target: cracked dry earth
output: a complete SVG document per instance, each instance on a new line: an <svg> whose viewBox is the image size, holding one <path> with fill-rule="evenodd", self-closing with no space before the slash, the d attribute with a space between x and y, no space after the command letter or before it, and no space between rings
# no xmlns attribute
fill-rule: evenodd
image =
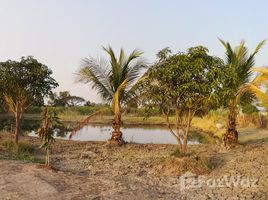
<svg viewBox="0 0 268 200"><path fill-rule="evenodd" d="M191 152L200 156L204 155L208 156L214 167L210 172L202 172L201 174L207 179L212 179L221 178L224 176L240 176L246 178L257 179L257 187L227 187L213 188L203 185L199 188L181 190L181 186L179 176L185 172L176 168L177 162L180 158L167 162L175 146L171 145L147 145L129 144L122 147L112 147L108 146L103 143L85 142L57 141L53 153L52 163L53 169L44 168L41 164L26 163L22 161L6 160L0 160L0 200L4 200L8 199L13 200L55 200L66 200L71 199L75 200L86 199L137 199L141 200L146 199L196 199L200 200L205 199L255 199L268 200L268 142L260 142L252 144L241 145L231 151L215 145L198 145L189 147Z"/></svg>

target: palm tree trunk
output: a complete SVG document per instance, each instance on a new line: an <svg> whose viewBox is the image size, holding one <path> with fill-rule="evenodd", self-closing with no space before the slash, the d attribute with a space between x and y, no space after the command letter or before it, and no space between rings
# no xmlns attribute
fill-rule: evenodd
<svg viewBox="0 0 268 200"><path fill-rule="evenodd" d="M121 114L119 114L115 115L115 118L114 118L112 126L114 130L113 129L112 135L110 141L111 142L121 144L125 143L124 142L122 137L121 126Z"/></svg>
<svg viewBox="0 0 268 200"><path fill-rule="evenodd" d="M238 142L238 133L236 129L236 112L234 110L230 110L228 117L227 125L227 129L223 139L224 141L224 145L227 146L231 147L236 145Z"/></svg>

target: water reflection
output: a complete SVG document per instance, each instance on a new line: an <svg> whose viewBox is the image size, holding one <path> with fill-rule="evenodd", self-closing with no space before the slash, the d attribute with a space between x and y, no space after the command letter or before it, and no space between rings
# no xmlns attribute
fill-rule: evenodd
<svg viewBox="0 0 268 200"><path fill-rule="evenodd" d="M126 126L122 128L123 136L124 140L128 142L143 143L166 144L177 144L177 143L175 139L166 128L159 126L135 126L131 125L133 126ZM107 141L111 136L112 129L110 126L100 125L89 125L87 126L86 126L75 134L72 138L72 140L79 141ZM66 135L60 135L62 136L57 135L58 138L64 139L68 139L70 134L68 131ZM196 141L189 141L189 144L198 144L198 142ZM31 132L30 135L33 136L35 132Z"/></svg>
<svg viewBox="0 0 268 200"><path fill-rule="evenodd" d="M123 136L124 140L128 142L143 143L168 144L177 144L176 140L165 127L161 126L139 125L127 125L122 128ZM81 141L107 141L111 137L112 127L107 125L92 124L87 126L80 130L77 134L73 136L72 140ZM31 136L36 136L35 133L40 125L40 120L30 120L24 119L22 125L23 131L29 132ZM61 131L55 130L55 137L62 139L69 139L70 131L74 124L65 124L67 132L66 130L65 132ZM5 118L1 120L0 129L4 129L10 130L11 124L14 123L12 118ZM189 141L189 144L196 144L199 142L193 141Z"/></svg>

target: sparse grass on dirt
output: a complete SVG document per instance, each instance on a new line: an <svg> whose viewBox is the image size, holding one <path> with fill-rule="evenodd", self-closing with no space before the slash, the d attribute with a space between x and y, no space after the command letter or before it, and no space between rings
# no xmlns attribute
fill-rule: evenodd
<svg viewBox="0 0 268 200"><path fill-rule="evenodd" d="M29 200L48 197L53 200L62 199L164 199L191 199L261 199L265 200L268 198L267 183L268 165L267 161L268 145L262 138L268 131L255 129L249 131L241 130L240 140L247 138L247 142L232 149L227 150L219 144L212 144L190 145L188 153L185 157L181 156L176 145L136 144L127 144L120 147L106 144L105 142L80 142L57 140L53 146L51 162L52 169L41 168L37 165L25 162L9 160L13 158L6 155L17 151L12 142L8 141L10 137L4 137L1 133L0 156L0 187L8 185L1 194L2 198L19 199L25 199ZM180 190L180 175L189 172L211 179L220 178L224 176L240 176L258 179L258 188L223 188L217 189L206 187L199 190L190 190L184 193ZM39 158L43 158L44 154L38 147L41 143L37 138L21 137L22 145L18 151ZM248 135L262 135L261 138L256 137L253 141Z"/></svg>

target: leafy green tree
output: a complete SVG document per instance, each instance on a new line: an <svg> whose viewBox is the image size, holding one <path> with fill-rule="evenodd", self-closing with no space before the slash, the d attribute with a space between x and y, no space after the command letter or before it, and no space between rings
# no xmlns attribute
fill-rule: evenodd
<svg viewBox="0 0 268 200"><path fill-rule="evenodd" d="M141 75L142 70L145 66L143 60L138 59L142 54L142 52L134 50L127 58L123 49L121 49L120 53L119 58L116 58L115 54L112 48L108 47L109 48L103 48L105 52L109 55L110 59L109 64L103 60L99 60L92 58L86 58L82 60L82 66L78 73L78 79L80 82L87 83L91 84L92 88L96 90L100 95L104 101L111 104L112 109L114 113L113 130L111 140L109 141L122 143L123 142L121 130L120 131L121 123L121 112L122 106L126 105L135 95L135 85L137 81Z"/></svg>
<svg viewBox="0 0 268 200"><path fill-rule="evenodd" d="M184 155L187 150L187 143L192 119L197 114L201 114L205 113L209 110L216 107L219 101L220 79L224 65L222 60L216 57L210 56L208 53L208 49L202 46L196 46L198 47L189 48L186 53L180 53L172 54L170 50L166 48L158 53L158 57L157 61L146 74L146 79L141 83L144 96L143 100L149 109L160 108L166 120L167 125L171 133L176 139L180 147L180 152ZM172 111L175 111L176 118L175 123L175 128L172 127L169 119Z"/></svg>
<svg viewBox="0 0 268 200"><path fill-rule="evenodd" d="M96 103L92 102L88 100L89 101L85 101L84 106L96 106Z"/></svg>
<svg viewBox="0 0 268 200"><path fill-rule="evenodd" d="M35 59L30 56L28 57L22 57L19 62L9 60L5 62L0 62L0 92L3 96L6 104L10 111L14 115L15 121L15 129L14 133L15 137L15 142L18 143L18 139L20 134L21 126L21 122L24 111L31 105L40 104L41 99L43 101L46 96L50 93L52 89L58 86L58 83L51 77L52 71L45 65L39 62Z"/></svg>
<svg viewBox="0 0 268 200"><path fill-rule="evenodd" d="M55 91L55 93L51 93L49 96L48 104L52 106L63 106L63 107L67 106L68 100L71 95L70 94L68 91L61 91L61 93L60 91L58 95Z"/></svg>
<svg viewBox="0 0 268 200"><path fill-rule="evenodd" d="M224 89L222 97L225 101L229 111L227 123L227 127L226 132L224 135L224 142L226 146L234 146L238 141L238 133L236 129L236 120L238 108L244 101L249 99L249 95L250 96L256 97L260 100L267 101L267 96L261 89L262 82L266 79L267 81L267 69L254 69L253 67L255 63L255 57L258 52L262 47L266 41L261 41L257 46L254 51L250 54L248 53L248 49L245 45L245 43L243 40L236 48L232 48L229 42L225 42L221 39L220 41L226 50L225 70L225 74L223 84L223 89ZM252 80L253 70L259 73L257 77ZM245 98L246 95L248 98Z"/></svg>
<svg viewBox="0 0 268 200"><path fill-rule="evenodd" d="M71 96L68 101L68 106L76 106L81 105L84 101L85 103L85 99L81 97L77 96Z"/></svg>
<svg viewBox="0 0 268 200"><path fill-rule="evenodd" d="M55 141L54 136L56 129L63 129L63 125L60 121L55 111L52 110L46 107L43 111L42 116L42 122L39 129L38 129L37 133L42 143L40 147L45 149L46 153L45 165L49 166L50 160L50 153L51 147L54 141Z"/></svg>
<svg viewBox="0 0 268 200"><path fill-rule="evenodd" d="M49 95L49 99L48 104L52 106L75 106L80 104L84 102L86 100L81 97L77 96L75 96L71 95L68 91L62 91L58 93L60 94L54 93L53 93Z"/></svg>

